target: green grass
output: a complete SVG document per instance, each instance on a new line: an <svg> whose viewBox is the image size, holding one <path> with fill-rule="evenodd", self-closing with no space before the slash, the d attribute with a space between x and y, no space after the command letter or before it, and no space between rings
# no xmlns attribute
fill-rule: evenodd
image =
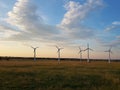
<svg viewBox="0 0 120 90"><path fill-rule="evenodd" d="M89 63L76 61L61 61L60 65L59 63L58 65L57 61L47 61L43 60L45 61L35 61L37 62L31 61L0 61L0 90L120 90L120 63L118 62L114 62L110 64L106 62L93 62Z"/></svg>

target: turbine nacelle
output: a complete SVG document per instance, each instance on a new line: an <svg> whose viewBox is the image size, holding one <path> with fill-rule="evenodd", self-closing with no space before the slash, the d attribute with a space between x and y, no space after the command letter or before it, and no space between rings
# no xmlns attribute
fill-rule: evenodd
<svg viewBox="0 0 120 90"><path fill-rule="evenodd" d="M90 48L87 48L83 51L89 50L94 51L94 50Z"/></svg>
<svg viewBox="0 0 120 90"><path fill-rule="evenodd" d="M65 49L63 48L61 48L57 46L55 47L59 50L56 52L60 52L61 49Z"/></svg>
<svg viewBox="0 0 120 90"><path fill-rule="evenodd" d="M107 51L103 51L106 52L112 53L113 52L109 50Z"/></svg>
<svg viewBox="0 0 120 90"><path fill-rule="evenodd" d="M31 48L36 49L40 47L32 47L31 45Z"/></svg>

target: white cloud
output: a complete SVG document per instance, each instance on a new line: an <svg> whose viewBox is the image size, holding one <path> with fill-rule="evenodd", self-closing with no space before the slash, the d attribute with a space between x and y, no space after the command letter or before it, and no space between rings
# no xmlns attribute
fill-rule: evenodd
<svg viewBox="0 0 120 90"><path fill-rule="evenodd" d="M78 3L80 2L69 1L65 6L66 10L67 10L66 14L65 14L63 19L61 23L62 26L73 26L75 23L75 25L80 22L85 18L86 18L86 17L89 13L97 8L102 5L102 1L100 0L86 0L88 1L83 4Z"/></svg>
<svg viewBox="0 0 120 90"><path fill-rule="evenodd" d="M96 39L96 42L103 46L108 46L106 47L110 46L109 47L111 46L116 47L120 47L120 36L116 36L115 38L110 39L108 39L112 37L104 36L104 37Z"/></svg>
<svg viewBox="0 0 120 90"><path fill-rule="evenodd" d="M48 38L48 40L50 36L57 34L59 34L59 30L54 26L51 26L47 24L45 24L42 18L37 12L37 7L31 3L31 0L17 0L17 1L14 6L12 11L8 12L8 18L6 20L7 22L13 26L14 26L20 30L21 30L21 34L18 35L20 39L23 39L21 38L20 37L24 37L25 36L22 36L27 34L31 39L40 38ZM12 37L12 39L14 39L13 37L15 37L15 36ZM10 37L9 39L11 39ZM16 37L15 40L16 39L17 39Z"/></svg>
<svg viewBox="0 0 120 90"><path fill-rule="evenodd" d="M89 14L90 13L92 12L103 5L102 0L86 0L88 1L82 4L78 3L80 2L69 1L65 6L65 7L67 11L64 16L64 17L61 22L58 26L66 33L69 34L70 37L74 37L74 39L84 39L89 38L94 36L94 30L93 28L82 25L82 21L84 21L85 17L86 19Z"/></svg>
<svg viewBox="0 0 120 90"><path fill-rule="evenodd" d="M59 41L63 43L71 43L75 40L76 41L80 39L88 39L94 36L95 35L94 32L93 28L88 27L81 24L81 23L88 15L90 13L95 10L102 5L102 0L95 0L97 1L91 0L87 0L87 2L80 4L79 2L69 1L65 6L65 7L67 11L64 16L64 17L59 25L53 26L49 25L44 22L43 16L37 13L37 7L31 3L31 0L17 0L17 1L13 7L13 9L12 10L8 12L8 18L6 18L6 22L10 24L13 28L14 27L19 30L19 33L12 34L8 37L5 38L5 40L10 40L21 41L26 40L31 41L29 40L35 41L50 42L54 42ZM15 30L13 29L12 29L13 31Z"/></svg>
<svg viewBox="0 0 120 90"><path fill-rule="evenodd" d="M106 28L105 27L105 31L109 31L116 30L120 28L120 21L113 21L115 22L111 22L113 23Z"/></svg>
<svg viewBox="0 0 120 90"><path fill-rule="evenodd" d="M101 37L99 38L103 38L97 41L102 45L107 46L112 46L117 47L115 46L120 46L120 35L119 31L120 27L120 21L115 21L110 24L112 25L110 25L107 27L106 27L104 31L108 31L103 33L104 35ZM112 33L110 32L111 30L112 32ZM113 32L113 31L114 31L115 32ZM102 35L102 34L101 33L101 35Z"/></svg>
<svg viewBox="0 0 120 90"><path fill-rule="evenodd" d="M12 36L15 35L19 34L19 31L17 31L11 27L7 26L3 24L0 24L0 33L1 35L0 36L1 40Z"/></svg>
<svg viewBox="0 0 120 90"><path fill-rule="evenodd" d="M120 25L120 21L115 21L111 23L114 25Z"/></svg>

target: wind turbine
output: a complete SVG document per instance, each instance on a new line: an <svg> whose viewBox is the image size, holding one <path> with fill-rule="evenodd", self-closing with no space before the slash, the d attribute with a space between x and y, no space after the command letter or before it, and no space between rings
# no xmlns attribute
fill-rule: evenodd
<svg viewBox="0 0 120 90"><path fill-rule="evenodd" d="M93 51L90 47L89 49L89 44L87 44L87 47L84 51L88 50L87 51L88 57L87 61L89 64L90 61L89 56L89 52L90 50Z"/></svg>
<svg viewBox="0 0 120 90"><path fill-rule="evenodd" d="M36 49L40 47L32 47L31 45L31 47L34 51L34 61L36 61Z"/></svg>
<svg viewBox="0 0 120 90"><path fill-rule="evenodd" d="M79 52L78 52L80 55L80 61L82 61L82 51L85 51L80 49L82 48L79 47Z"/></svg>
<svg viewBox="0 0 120 90"><path fill-rule="evenodd" d="M111 47L106 51L104 52L108 52L109 60L108 58L108 63L112 62L111 61L111 56L112 50L111 52L112 47Z"/></svg>
<svg viewBox="0 0 120 90"><path fill-rule="evenodd" d="M61 48L57 46L55 47L59 50L57 51L58 55L58 63L60 63L60 50L64 48Z"/></svg>

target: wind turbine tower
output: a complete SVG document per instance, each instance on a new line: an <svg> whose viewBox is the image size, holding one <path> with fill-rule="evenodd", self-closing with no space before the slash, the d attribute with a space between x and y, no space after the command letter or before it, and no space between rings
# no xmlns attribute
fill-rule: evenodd
<svg viewBox="0 0 120 90"><path fill-rule="evenodd" d="M89 56L89 52L90 50L93 51L90 47L89 49L89 44L87 44L87 48L83 51L87 51L88 59L87 60L88 64L90 61Z"/></svg>
<svg viewBox="0 0 120 90"><path fill-rule="evenodd" d="M32 47L31 45L31 47L34 51L34 61L36 61L36 49L40 47Z"/></svg>
<svg viewBox="0 0 120 90"><path fill-rule="evenodd" d="M112 51L111 52L112 47L110 47L109 50L108 50L104 52L108 52L108 58L109 56L108 63L112 62L111 61L111 57Z"/></svg>
<svg viewBox="0 0 120 90"><path fill-rule="evenodd" d="M82 61L82 51L85 51L80 49L82 48L79 47L79 51L80 57L80 61Z"/></svg>
<svg viewBox="0 0 120 90"><path fill-rule="evenodd" d="M59 50L57 50L58 56L58 63L60 63L60 53L61 49L64 49L62 48L61 48L57 46L55 47Z"/></svg>

